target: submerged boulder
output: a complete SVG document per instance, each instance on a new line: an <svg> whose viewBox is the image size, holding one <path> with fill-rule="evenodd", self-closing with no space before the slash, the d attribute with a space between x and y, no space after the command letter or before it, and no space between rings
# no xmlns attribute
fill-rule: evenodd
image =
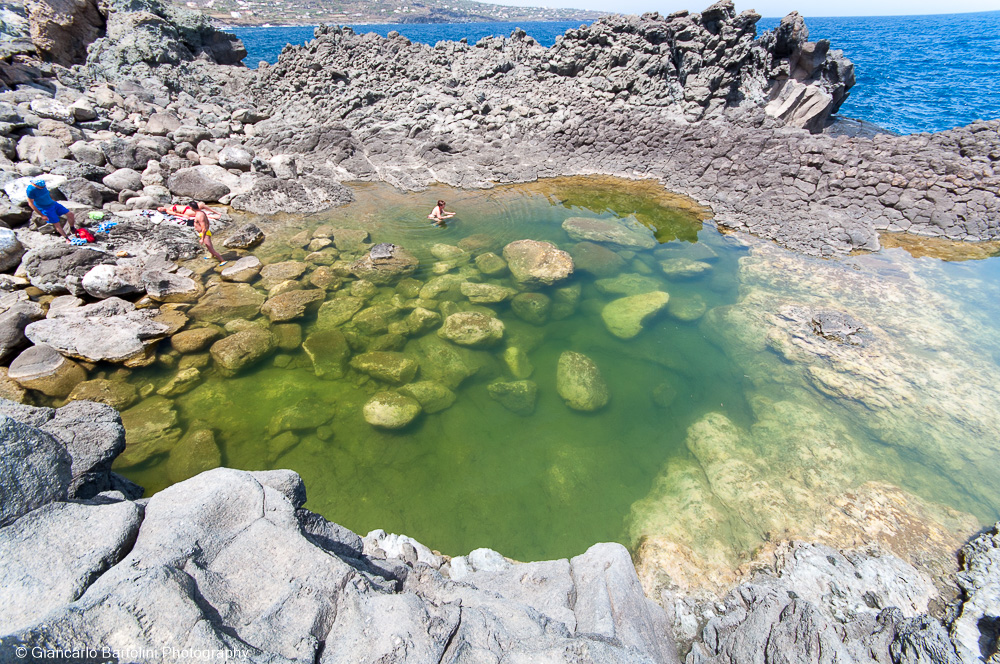
<svg viewBox="0 0 1000 664"><path fill-rule="evenodd" d="M27 389L33 389L49 396L62 398L68 395L76 385L86 379L86 371L76 363L68 359L51 346L42 344L30 347L19 354L9 366L8 377Z"/></svg>
<svg viewBox="0 0 1000 664"><path fill-rule="evenodd" d="M583 411L595 411L605 406L610 398L608 387L600 371L594 362L588 356L572 351L564 351L558 361L556 386L559 394L571 409Z"/></svg>
<svg viewBox="0 0 1000 664"><path fill-rule="evenodd" d="M422 411L421 405L416 399L393 392L380 392L372 397L363 407L363 414L366 421L373 426L386 429L400 429L411 423Z"/></svg>
<svg viewBox="0 0 1000 664"><path fill-rule="evenodd" d="M630 339L636 336L644 328L642 324L665 308L670 298L668 293L661 291L651 291L651 292L633 295L617 299L604 306L601 316L609 332L622 339Z"/></svg>
<svg viewBox="0 0 1000 664"><path fill-rule="evenodd" d="M359 279L367 280L377 285L391 285L414 273L419 266L419 260L411 253L400 247L394 247L387 257L383 254L377 254L373 258L372 251L349 266L350 272ZM338 239L335 234L335 243Z"/></svg>
<svg viewBox="0 0 1000 664"><path fill-rule="evenodd" d="M265 236L262 230L254 224L248 223L236 228L223 242L223 246L227 248L249 250L259 245L265 240Z"/></svg>
<svg viewBox="0 0 1000 664"><path fill-rule="evenodd" d="M343 333L335 329L320 329L308 335L302 345L304 351L313 363L314 372L317 377L335 379L343 377L351 352L346 338Z"/></svg>
<svg viewBox="0 0 1000 664"><path fill-rule="evenodd" d="M440 337L459 345L479 348L496 345L503 337L505 327L502 321L492 316L475 312L459 312L447 317L438 332Z"/></svg>
<svg viewBox="0 0 1000 664"><path fill-rule="evenodd" d="M609 243L628 248L639 249L653 249L657 244L653 231L641 224L634 216L623 219L602 219L578 217L570 217L563 222L562 227L572 239L603 243Z"/></svg>
<svg viewBox="0 0 1000 664"><path fill-rule="evenodd" d="M409 382L414 378L419 367L418 363L411 358L401 353L386 351L373 351L360 354L351 359L350 364L352 368L376 379L393 384L398 385Z"/></svg>
<svg viewBox="0 0 1000 664"><path fill-rule="evenodd" d="M273 334L267 329L253 325L241 331L215 342L210 349L210 353L220 370L226 375L233 375L245 367L258 361L272 352L276 346L276 341Z"/></svg>
<svg viewBox="0 0 1000 664"><path fill-rule="evenodd" d="M503 250L503 257L507 262L510 271L516 281L526 286L548 286L572 276L574 269L573 260L569 253L561 250L551 243L533 240L519 240L506 245Z"/></svg>
<svg viewBox="0 0 1000 664"><path fill-rule="evenodd" d="M519 380L521 381L505 382L501 381L490 384L487 389L490 397L497 401L508 410L520 415L529 415L534 412L537 399L538 388L535 382L528 380Z"/></svg>

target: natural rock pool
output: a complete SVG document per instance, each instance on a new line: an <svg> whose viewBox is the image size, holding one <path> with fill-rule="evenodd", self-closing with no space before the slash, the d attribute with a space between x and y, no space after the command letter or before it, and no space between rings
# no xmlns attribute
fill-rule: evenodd
<svg viewBox="0 0 1000 664"><path fill-rule="evenodd" d="M309 486L309 508L360 533L375 528L404 533L450 555L488 546L520 560L572 556L598 541L623 541L650 562L681 554L712 575L738 565L771 540L792 537L887 540L916 556L1000 516L1000 492L994 472L1000 458L997 259L957 262L915 257L898 248L831 261L806 258L753 238L720 234L693 202L667 194L656 183L594 178L565 178L480 192L435 187L421 194L403 194L383 185L357 185L355 204L275 229L254 253L266 266L252 283L193 306L188 345L164 343L157 365L107 375L148 396L123 412L130 444L115 468L152 492L218 464L244 469L293 468ZM262 329L270 329L273 352L231 376L213 367L207 344L220 333ZM504 246L525 239L551 242L572 256L576 270L567 278L511 277L518 258ZM416 271L396 278L358 280L343 269L377 243L394 243L420 260ZM425 217L439 197L458 215L441 228ZM255 315L255 302L299 289L307 293L296 303L286 298ZM397 425L415 403L423 412L401 429L378 428L365 419ZM906 522L909 542L897 542ZM545 264L557 273L558 255Z"/></svg>

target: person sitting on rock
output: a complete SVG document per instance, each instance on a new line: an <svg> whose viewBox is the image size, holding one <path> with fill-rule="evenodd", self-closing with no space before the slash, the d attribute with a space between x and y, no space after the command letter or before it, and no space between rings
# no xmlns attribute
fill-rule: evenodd
<svg viewBox="0 0 1000 664"><path fill-rule="evenodd" d="M438 200L436 205L428 216L429 219L436 220L436 225L444 226L444 220L455 216L455 213L451 212L445 212L445 207L446 203L442 200Z"/></svg>
<svg viewBox="0 0 1000 664"><path fill-rule="evenodd" d="M208 215L202 210L198 208L193 219L194 223L194 229L198 234L199 240L199 244L203 245L210 254L218 260L220 266L224 265L228 262L215 250L211 240L212 234L210 228L210 223ZM205 256L203 259L208 260L209 256Z"/></svg>
<svg viewBox="0 0 1000 664"><path fill-rule="evenodd" d="M39 179L31 182L26 189L27 200L31 208L49 223L54 225L59 234L65 239L68 244L72 242L62 227L61 217L66 215L70 233L75 233L75 215L65 207L52 199L44 180Z"/></svg>

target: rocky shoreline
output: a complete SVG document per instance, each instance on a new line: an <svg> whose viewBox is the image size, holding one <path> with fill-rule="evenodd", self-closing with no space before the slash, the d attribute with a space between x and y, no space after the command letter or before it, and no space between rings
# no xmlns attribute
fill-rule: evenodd
<svg viewBox="0 0 1000 664"><path fill-rule="evenodd" d="M22 661L18 647L50 651L99 644L122 652L121 661L167 661L169 647L239 651L247 661L492 661L753 662L986 662L996 658L1000 603L1000 538L996 526L971 540L960 552L954 600L941 594L928 570L876 546L843 551L821 544L781 544L726 584L721 597L694 591L647 599L626 549L603 543L570 560L518 564L486 549L449 559L408 538L376 531L363 538L304 509L305 487L291 471L210 470L143 500L140 488L109 471L116 456L140 460L163 449L129 447L117 412L135 401L105 366L142 367L158 362L177 370L160 395L189 390L207 363L232 374L281 347L303 345L291 322L352 276L351 294L328 302L361 309L364 288L400 282L417 266L405 252L377 263L366 231L329 228L302 238L302 258L265 265L250 252L264 237L248 215L311 214L352 200L345 182L381 180L410 191L438 182L471 188L576 173L651 178L710 207L718 225L754 234L807 254L829 256L878 247L883 229L972 241L1000 237L999 120L930 135L835 136L827 126L853 83L852 65L824 41L810 42L802 17L790 14L776 31L756 39L756 15L720 1L701 13L612 17L568 33L550 50L525 36L429 46L321 26L310 44L287 48L276 65L253 71L242 68L243 46L196 15L146 0L65 6L33 2L19 33L16 20L0 60L0 222L0 322L2 400L0 538L5 577L0 592L0 661ZM187 228L141 211L188 197L232 207L219 223L234 262L220 270L185 262L200 248ZM491 260L528 288L553 286L575 269L571 256L546 243L509 244L501 254L468 250L487 277ZM23 188L38 176L98 234L97 250L71 246L30 226ZM429 311L450 343L475 347L497 338L496 319L478 313ZM421 399L386 391L364 406L375 426L395 426ZM571 407L590 411L608 400L595 379L559 392ZM632 302L605 324L622 339L642 328ZM461 279L468 300L514 295ZM521 409L526 386L510 383L493 397ZM586 355L561 358L559 376L589 372ZM35 393L72 402L55 410L21 404ZM309 269L310 288L288 285ZM178 444L167 426L157 444ZM323 359L342 371L347 356Z"/></svg>

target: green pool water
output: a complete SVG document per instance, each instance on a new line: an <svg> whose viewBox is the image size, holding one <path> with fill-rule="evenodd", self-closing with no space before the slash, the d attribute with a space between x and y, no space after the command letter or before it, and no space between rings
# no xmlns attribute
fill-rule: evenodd
<svg viewBox="0 0 1000 664"><path fill-rule="evenodd" d="M388 387L352 370L337 380L319 379L301 348L278 352L233 377L223 377L208 367L196 388L170 399L180 430L210 429L221 465L244 469L294 468L307 483L308 508L362 534L376 527L410 536L453 556L486 546L523 561L576 555L598 540L630 544L653 528L688 528L685 536L706 546L720 536L739 556L770 534L771 525L759 522L753 491L746 491L748 506L733 505L725 523L707 523L686 512L696 501L670 473L686 473L721 497L725 475L713 473L737 459L757 458L748 474L784 497L802 492L786 482L814 466L830 480L817 486L816 495L845 490L869 480L892 481L923 498L974 513L982 521L997 515L999 503L989 473L969 470L999 461L996 440L979 452L950 463L955 445L971 448L994 431L975 427L1000 411L993 394L982 395L996 375L994 259L961 264L913 258L896 248L875 258L853 257L833 265L769 249L801 273L788 272L788 265L760 266L751 241L719 233L692 203L666 194L655 184L580 177L485 191L462 191L439 186L420 194L399 193L383 185L358 185L356 203L270 231L256 254L265 262L307 259L301 234L322 227L367 229L373 242L391 242L411 250L422 262L412 278L425 282L446 271L431 251L439 243L501 252L506 243L519 239L545 240L571 252L575 243L560 226L567 217L619 219L632 216L655 232L658 245L645 251L607 245L621 261L613 274L598 277L579 268L570 281L555 286L580 286L579 300L570 315L541 325L523 322L508 305L472 305L457 292L438 299L448 311L490 308L506 325L504 344L477 353L479 372L454 389L457 398L451 408L423 415L402 431L377 430L364 421L361 407L374 393ZM906 314L878 323L902 353L938 357L951 335L967 340L964 355L979 353L975 386L981 400L938 401L937 412L902 399L899 406L873 414L869 391L834 387L815 362L768 346L765 312L779 300L825 299L876 318L895 293L894 279L914 280L947 303L933 330L948 329L945 337L907 339L901 319L920 315L917 303L906 303ZM646 323L642 333L626 341L608 333L600 310L619 296L599 291L597 279L633 273L655 281L676 302L701 298L706 314L694 320L680 320L667 309ZM556 391L556 363L565 350L579 351L593 360L607 382L611 400L592 414L569 409ZM532 415L517 415L490 397L486 386L497 380L513 380L501 355L511 344L528 352L539 399ZM162 455L120 470L150 494L186 477L178 469L198 466ZM742 434L738 447L727 447L725 462L691 441L691 430L720 415ZM809 280L824 270L866 271L886 285L884 304L877 294L861 293L834 277L812 284ZM274 435L272 419L292 407L322 413L327 422L291 434ZM659 263L673 257L702 261L711 268L697 277L668 278ZM140 387L165 383L175 370L158 365L133 371L126 380ZM799 450L823 438L825 451L810 457L772 453L784 443L777 431L793 435ZM439 197L458 213L444 229L425 218ZM777 506L786 522L810 514L806 501ZM374 291L365 306L389 303L400 292L392 285ZM306 336L315 325L315 313L296 321ZM448 271L477 277L474 262ZM399 350L416 357L416 337ZM953 296L984 283L974 297ZM924 423L904 414L906 408L926 416ZM512 286L509 276L483 281ZM927 370L921 363L904 366L916 374ZM354 344L380 343L361 334ZM941 435L934 433L944 417L949 422ZM831 448L847 460L828 459Z"/></svg>

